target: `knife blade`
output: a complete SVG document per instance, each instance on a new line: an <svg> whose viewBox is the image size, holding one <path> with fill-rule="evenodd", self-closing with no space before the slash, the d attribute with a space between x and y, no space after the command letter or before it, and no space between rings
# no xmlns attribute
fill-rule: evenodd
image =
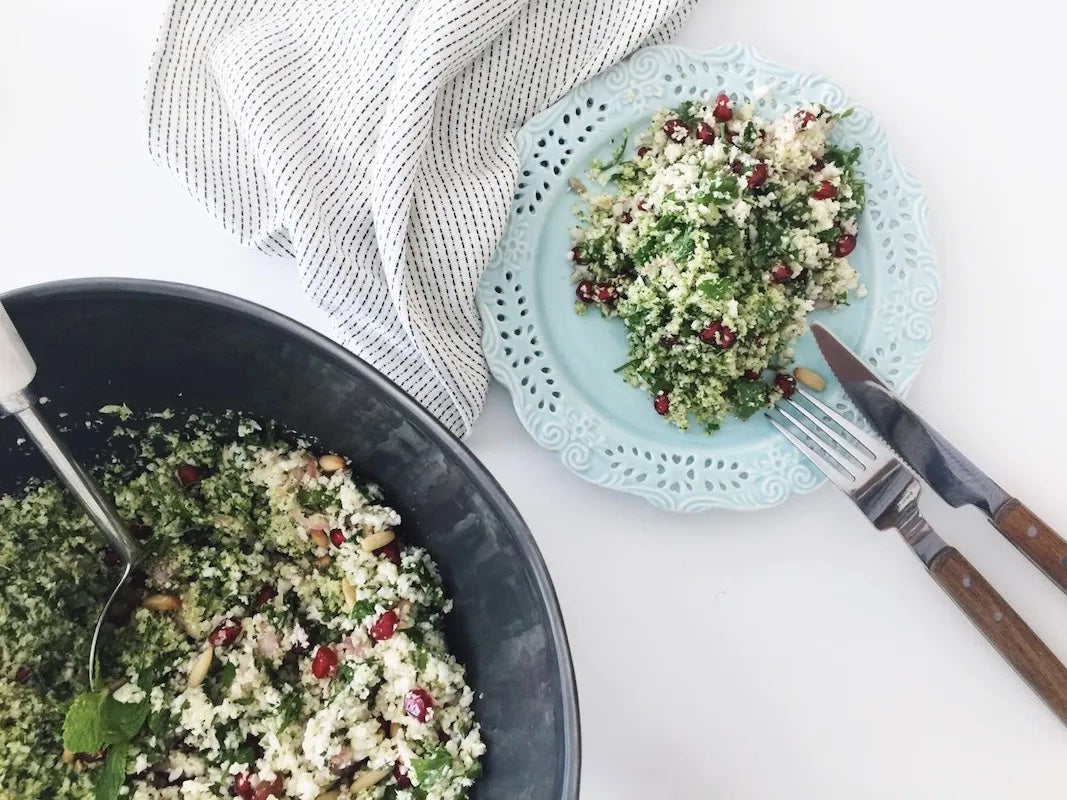
<svg viewBox="0 0 1067 800"><path fill-rule="evenodd" d="M1063 590L1067 593L1067 542L1020 501L1005 490L913 410L862 360L822 325L815 323L812 327L816 341L832 371L849 397L891 447L951 506L973 505L985 514L995 528Z"/></svg>

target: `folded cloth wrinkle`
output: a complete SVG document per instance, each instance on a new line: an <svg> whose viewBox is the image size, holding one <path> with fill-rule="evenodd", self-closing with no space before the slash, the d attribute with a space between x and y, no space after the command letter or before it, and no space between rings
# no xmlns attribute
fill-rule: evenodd
<svg viewBox="0 0 1067 800"><path fill-rule="evenodd" d="M503 231L517 175L516 131L529 119L578 84L645 45L663 42L674 34L695 0L173 0L163 21L146 93L149 150L240 243L273 255L295 258L305 293L331 317L339 341L397 382L458 436L466 435L480 412L488 385L488 372L480 347L481 326L474 300L478 279Z"/></svg>

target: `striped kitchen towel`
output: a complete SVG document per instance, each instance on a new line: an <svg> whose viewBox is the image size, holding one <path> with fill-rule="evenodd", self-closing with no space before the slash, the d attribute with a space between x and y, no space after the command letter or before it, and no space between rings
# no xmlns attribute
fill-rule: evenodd
<svg viewBox="0 0 1067 800"><path fill-rule="evenodd" d="M478 279L503 230L518 169L514 138L521 124L575 86L642 46L671 38L695 0L173 0L164 21L147 89L149 149L241 243L274 254L295 257L304 289L332 318L340 341L396 381L456 434L466 435L481 409L488 384L474 295Z"/></svg>

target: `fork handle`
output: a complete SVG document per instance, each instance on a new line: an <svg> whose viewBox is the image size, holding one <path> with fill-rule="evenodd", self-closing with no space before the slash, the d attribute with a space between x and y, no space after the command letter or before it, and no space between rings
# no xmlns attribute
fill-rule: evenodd
<svg viewBox="0 0 1067 800"><path fill-rule="evenodd" d="M1067 542L1019 500L1012 498L1001 506L991 520L995 528L1064 591L1067 592Z"/></svg>
<svg viewBox="0 0 1067 800"><path fill-rule="evenodd" d="M1067 725L1067 668L956 548L948 547L934 557L929 566L930 573L983 634L1060 719Z"/></svg>

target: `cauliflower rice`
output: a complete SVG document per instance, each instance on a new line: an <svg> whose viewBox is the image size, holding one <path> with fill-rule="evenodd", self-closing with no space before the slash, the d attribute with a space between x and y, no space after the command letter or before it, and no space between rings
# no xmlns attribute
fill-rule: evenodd
<svg viewBox="0 0 1067 800"><path fill-rule="evenodd" d="M864 206L864 184L854 171L860 148L847 151L827 141L835 124L847 114L811 104L772 120L760 119L749 102L736 107L725 94L711 104L691 103L655 114L650 127L638 137L636 154L624 159L625 140L608 165L593 163L591 178L612 185L611 191L593 192L577 181L571 183L584 199L569 256L573 265L578 313L596 305L604 316L621 318L627 329L629 360L617 370L626 381L651 393L654 410L682 429L692 418L711 433L732 413L744 420L796 386L783 371L792 359L795 342L807 330L807 313L845 303L851 290L864 294L848 256L856 245L857 223Z"/></svg>
<svg viewBox="0 0 1067 800"><path fill-rule="evenodd" d="M92 623L121 569L81 510L53 482L33 486L20 496L0 497L0 797L6 800L131 797L135 800L294 799L463 800L478 775L484 749L463 669L449 653L440 627L449 608L436 567L425 551L394 538L399 516L337 456L314 457L305 447L291 445L243 420L232 436L202 422L196 434L166 432L157 422L145 435L126 430L128 445L139 449L139 467L132 471L115 464L104 481L124 519L132 520L150 555L139 581L120 600L115 629L105 632L101 692L88 693L86 666Z"/></svg>

